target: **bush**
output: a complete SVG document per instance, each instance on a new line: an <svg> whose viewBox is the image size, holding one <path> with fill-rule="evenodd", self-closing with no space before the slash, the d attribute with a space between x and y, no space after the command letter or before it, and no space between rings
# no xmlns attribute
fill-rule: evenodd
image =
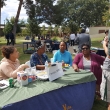
<svg viewBox="0 0 110 110"><path fill-rule="evenodd" d="M54 37L53 36L52 41L57 42L58 40L58 38L57 37Z"/></svg>

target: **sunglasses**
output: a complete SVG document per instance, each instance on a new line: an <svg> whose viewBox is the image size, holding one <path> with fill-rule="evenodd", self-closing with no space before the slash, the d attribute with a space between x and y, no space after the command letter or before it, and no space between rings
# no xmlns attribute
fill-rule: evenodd
<svg viewBox="0 0 110 110"><path fill-rule="evenodd" d="M82 50L88 50L90 48L82 48Z"/></svg>

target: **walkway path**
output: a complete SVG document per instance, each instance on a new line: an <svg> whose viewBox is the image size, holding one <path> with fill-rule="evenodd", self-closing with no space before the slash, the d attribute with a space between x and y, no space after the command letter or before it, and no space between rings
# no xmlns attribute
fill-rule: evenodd
<svg viewBox="0 0 110 110"><path fill-rule="evenodd" d="M69 46L68 50L71 54L75 54L74 49L78 50L78 46L76 45L74 46Z"/></svg>

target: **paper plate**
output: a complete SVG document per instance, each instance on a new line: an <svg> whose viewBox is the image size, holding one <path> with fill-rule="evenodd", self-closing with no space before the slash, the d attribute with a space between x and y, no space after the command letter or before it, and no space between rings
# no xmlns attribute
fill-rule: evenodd
<svg viewBox="0 0 110 110"><path fill-rule="evenodd" d="M36 78L43 80L47 80L48 78L47 72L45 71L40 71L38 72L37 72L36 76L38 77Z"/></svg>
<svg viewBox="0 0 110 110"><path fill-rule="evenodd" d="M70 65L66 66L64 66L64 68L69 69Z"/></svg>
<svg viewBox="0 0 110 110"><path fill-rule="evenodd" d="M5 80L1 80L0 83L0 89L4 89L8 87L9 86L9 82Z"/></svg>
<svg viewBox="0 0 110 110"><path fill-rule="evenodd" d="M43 80L47 80L48 79L48 75L43 75L41 76L37 76L37 78Z"/></svg>

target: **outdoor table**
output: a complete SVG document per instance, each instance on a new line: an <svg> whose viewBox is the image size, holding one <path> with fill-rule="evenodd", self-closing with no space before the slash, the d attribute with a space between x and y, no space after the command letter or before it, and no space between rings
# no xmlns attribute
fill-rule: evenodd
<svg viewBox="0 0 110 110"><path fill-rule="evenodd" d="M52 50L59 50L59 47L60 43L54 43L53 46ZM66 45L66 49L67 51L67 47Z"/></svg>
<svg viewBox="0 0 110 110"><path fill-rule="evenodd" d="M24 53L28 53L31 54L35 52L36 42L23 42L23 51ZM33 45L33 49L32 47Z"/></svg>
<svg viewBox="0 0 110 110"><path fill-rule="evenodd" d="M91 51L101 56L105 56L106 58L106 55L104 49L102 48L91 47Z"/></svg>
<svg viewBox="0 0 110 110"><path fill-rule="evenodd" d="M65 73L65 75L58 79L51 82L47 80L45 81L37 80L31 83L26 86L21 87L16 83L14 88L9 88L9 87L3 90L0 90L0 109L5 110L91 110L91 109L93 105L95 93L96 79L93 73L83 70L80 71L82 72L74 72L73 68L69 68Z"/></svg>
<svg viewBox="0 0 110 110"><path fill-rule="evenodd" d="M52 51L53 50L59 50L59 44L61 43L55 43L51 45L53 45Z"/></svg>

